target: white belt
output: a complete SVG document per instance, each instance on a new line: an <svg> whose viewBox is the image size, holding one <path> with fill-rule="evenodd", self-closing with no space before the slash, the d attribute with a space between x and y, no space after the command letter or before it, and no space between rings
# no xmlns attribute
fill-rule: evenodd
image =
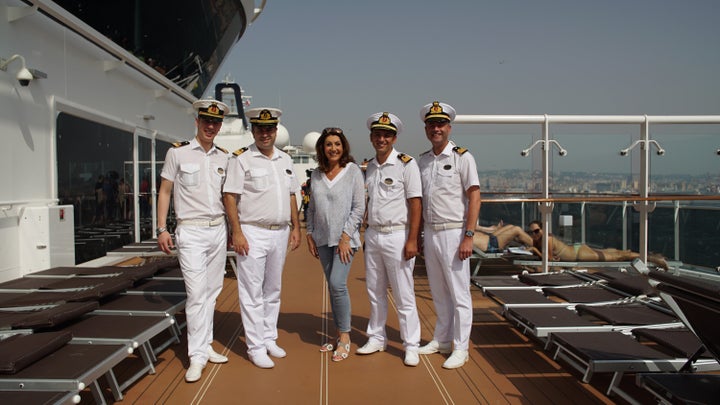
<svg viewBox="0 0 720 405"><path fill-rule="evenodd" d="M214 219L178 219L178 225L189 225L207 227L212 227L217 226L225 222L224 216L221 216Z"/></svg>
<svg viewBox="0 0 720 405"><path fill-rule="evenodd" d="M442 223L430 224L431 229L435 231L443 230L456 229L463 228L466 224L462 222L451 222L449 223Z"/></svg>
<svg viewBox="0 0 720 405"><path fill-rule="evenodd" d="M369 227L378 232L385 233L390 233L395 231L404 230L406 229L406 225L369 225Z"/></svg>
<svg viewBox="0 0 720 405"><path fill-rule="evenodd" d="M277 230L284 229L285 227L289 226L288 223L274 224L266 224L255 222L243 222L242 224L255 226L269 230Z"/></svg>

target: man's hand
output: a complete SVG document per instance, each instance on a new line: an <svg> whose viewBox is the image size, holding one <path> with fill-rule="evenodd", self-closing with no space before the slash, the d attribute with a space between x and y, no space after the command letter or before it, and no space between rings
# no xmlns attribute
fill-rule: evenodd
<svg viewBox="0 0 720 405"><path fill-rule="evenodd" d="M242 256L246 256L249 251L249 245L247 240L241 232L233 233L232 240L232 245L233 249L238 255Z"/></svg>
<svg viewBox="0 0 720 405"><path fill-rule="evenodd" d="M165 231L158 235L158 246L163 252L167 254L172 254L171 250L176 248L173 243L172 238L169 232Z"/></svg>

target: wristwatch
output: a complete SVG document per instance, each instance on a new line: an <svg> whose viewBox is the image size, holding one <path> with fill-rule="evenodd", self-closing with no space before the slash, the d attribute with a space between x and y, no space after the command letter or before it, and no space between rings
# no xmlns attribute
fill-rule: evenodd
<svg viewBox="0 0 720 405"><path fill-rule="evenodd" d="M156 230L156 235L158 236L164 232L167 232L167 229L164 227L158 227Z"/></svg>
<svg viewBox="0 0 720 405"><path fill-rule="evenodd" d="M472 238L474 235L474 231L470 230L468 230L465 232L465 236L470 237Z"/></svg>

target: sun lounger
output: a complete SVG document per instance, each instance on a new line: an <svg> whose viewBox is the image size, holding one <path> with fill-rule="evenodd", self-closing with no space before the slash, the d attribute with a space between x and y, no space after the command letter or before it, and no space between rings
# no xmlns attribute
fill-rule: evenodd
<svg viewBox="0 0 720 405"><path fill-rule="evenodd" d="M136 286L127 290L126 294L151 295L175 295L186 296L185 285L183 280L171 279L166 280L160 279L155 280L150 280Z"/></svg>
<svg viewBox="0 0 720 405"><path fill-rule="evenodd" d="M153 346L153 352L157 354L173 343L179 343L181 336L181 331L185 324L177 321L176 314L185 308L186 297L178 295L120 295L105 302L97 309L92 313L105 315L150 316L170 317L175 319L169 330L171 334L170 338L163 342Z"/></svg>
<svg viewBox="0 0 720 405"><path fill-rule="evenodd" d="M606 395L617 394L633 404L635 400L618 386L625 372L676 372L683 368L687 362L687 358L673 356L639 342L631 336L618 332L562 332L564 333L550 333L547 347L553 350L553 358L563 360L572 367L578 370L583 374L582 381L588 383L595 373L612 373L613 377L607 390ZM716 360L699 360L692 366L700 371L720 370L720 366Z"/></svg>
<svg viewBox="0 0 720 405"><path fill-rule="evenodd" d="M116 401L123 399L112 369L133 351L129 346L120 344L110 345L75 344L69 341L72 335L67 332L54 332L19 336L0 341L0 371L0 392L4 403L11 403L12 398L20 397L23 401L43 398L48 393L64 402L68 400L77 403L80 399L79 392L89 387L97 404L106 404L104 396L97 380L104 374ZM20 394L33 394L27 396Z"/></svg>
<svg viewBox="0 0 720 405"><path fill-rule="evenodd" d="M677 318L648 304L637 302L626 304L588 305L579 304L574 307L539 307L509 308L503 315L509 320L517 325L524 334L530 334L542 341L551 333L562 332L588 332L622 330L628 330L646 325L654 325L654 327L676 327L682 325Z"/></svg>
<svg viewBox="0 0 720 405"><path fill-rule="evenodd" d="M2 284L0 288L0 307L20 307L46 305L55 305L67 302L77 302L97 300L125 290L133 285L133 280L119 277L106 277L104 278L92 278L52 279L25 278L10 281Z"/></svg>
<svg viewBox="0 0 720 405"><path fill-rule="evenodd" d="M145 316L136 315L134 316L91 314L74 323L62 329L71 333L73 337L71 342L76 343L99 345L114 345L118 344L127 345L138 351L145 365L138 372L119 385L121 391L147 373L155 374L154 363L157 359L149 340L165 330L170 330L175 321L173 317Z"/></svg>
<svg viewBox="0 0 720 405"><path fill-rule="evenodd" d="M655 396L659 404L669 405L674 404L710 404L717 403L720 396L720 375L716 374L660 373L651 374L641 373L636 376L636 384L643 388Z"/></svg>
<svg viewBox="0 0 720 405"><path fill-rule="evenodd" d="M57 267L29 274L24 277L29 279L38 278L44 279L61 278L92 278L115 277L120 277L129 279L135 282L145 278L151 277L158 272L158 268L156 264L149 263L141 266L114 266L92 267Z"/></svg>
<svg viewBox="0 0 720 405"><path fill-rule="evenodd" d="M0 330L11 332L15 330L31 330L52 328L60 325L98 308L99 304L93 300L86 302L71 302L48 306L0 308Z"/></svg>
<svg viewBox="0 0 720 405"><path fill-rule="evenodd" d="M473 283L484 291L489 290L501 290L505 289L514 290L521 290L523 289L534 290L540 287L571 286L579 286L598 281L598 278L591 275L586 272L566 271L561 272L541 273L523 273L513 276L479 276L472 279Z"/></svg>
<svg viewBox="0 0 720 405"><path fill-rule="evenodd" d="M701 279L685 273L681 275L657 271L650 271L649 275L652 281L658 283L657 288L662 298L676 311L703 346L704 352L697 348L696 355L712 355L715 360L720 360L720 333L716 324L720 314L720 282L710 279ZM688 373L687 366L682 372L654 375L641 373L636 376L636 383L654 395L661 404L705 404L716 403L720 397L720 375L714 374ZM687 352L694 350L691 345ZM695 348L699 342L695 341Z"/></svg>

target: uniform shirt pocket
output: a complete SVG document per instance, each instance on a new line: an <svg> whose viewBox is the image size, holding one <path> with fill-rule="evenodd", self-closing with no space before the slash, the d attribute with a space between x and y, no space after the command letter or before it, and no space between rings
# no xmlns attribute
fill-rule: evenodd
<svg viewBox="0 0 720 405"><path fill-rule="evenodd" d="M269 184L269 173L267 169L263 168L251 168L250 171L250 175L253 186L256 190L264 190L268 188Z"/></svg>
<svg viewBox="0 0 720 405"><path fill-rule="evenodd" d="M193 187L198 185L199 181L199 177L200 165L195 163L186 163L180 165L180 181L183 186Z"/></svg>
<svg viewBox="0 0 720 405"><path fill-rule="evenodd" d="M401 180L393 177L385 176L380 179L378 189L379 195L385 199L391 200L397 198L404 199L403 193L403 189Z"/></svg>
<svg viewBox="0 0 720 405"><path fill-rule="evenodd" d="M213 180L213 186L219 190L224 184L226 177L226 172L225 167L220 165L215 164L210 166L213 174L212 176Z"/></svg>

